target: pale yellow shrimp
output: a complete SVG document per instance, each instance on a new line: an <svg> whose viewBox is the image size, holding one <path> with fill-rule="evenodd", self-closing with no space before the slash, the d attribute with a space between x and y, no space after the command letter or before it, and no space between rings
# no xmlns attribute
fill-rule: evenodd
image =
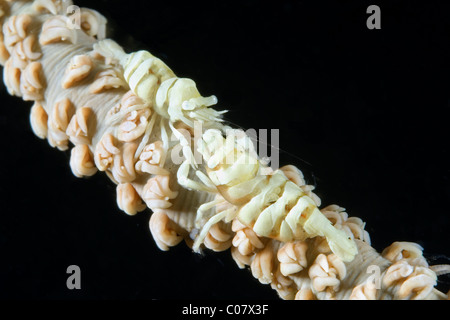
<svg viewBox="0 0 450 320"><path fill-rule="evenodd" d="M263 236L286 242L321 236L325 237L331 250L344 261L351 261L357 253L357 248L354 242L345 231L337 229L331 223L320 211L313 200L298 186L287 178L281 170L272 171L259 161L252 147L252 143L249 137L239 130L228 131L225 138L220 130L210 129L204 133L200 142L199 151L203 157L207 174L210 180L224 198L239 209L221 212L211 216L202 229L194 244L194 250L198 249L211 226L221 220L230 221L236 218L245 225L252 228L259 236ZM212 202L205 205L199 209L198 219L204 219L204 212L216 204Z"/></svg>

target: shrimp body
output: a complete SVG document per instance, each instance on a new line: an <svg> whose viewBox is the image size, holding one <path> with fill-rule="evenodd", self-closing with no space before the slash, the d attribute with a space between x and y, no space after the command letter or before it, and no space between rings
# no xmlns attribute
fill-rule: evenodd
<svg viewBox="0 0 450 320"><path fill-rule="evenodd" d="M198 121L210 124L221 121L221 115L227 111L217 111L208 107L217 104L217 99L214 95L207 97L203 97L199 92L194 81L188 78L179 78L175 74L164 62L147 51L142 50L128 54L116 43L108 38L99 42L94 45L94 50L101 55L107 58L117 62L123 67L123 76L133 93L142 99L160 115L173 123L180 121L190 127L194 127L194 121Z"/></svg>
<svg viewBox="0 0 450 320"><path fill-rule="evenodd" d="M238 134L239 130L228 132L225 139L219 129L211 129L204 132L199 148L206 163L206 169L208 176L219 192L226 200L238 208L232 216L222 217L226 220L237 218L241 223L253 229L258 235L286 242L321 236L325 236L332 251L345 261L352 261L358 250L353 240L342 230L336 229L332 224L320 211L313 200L298 186L287 178L281 170L272 171L265 165L259 161L248 136Z"/></svg>

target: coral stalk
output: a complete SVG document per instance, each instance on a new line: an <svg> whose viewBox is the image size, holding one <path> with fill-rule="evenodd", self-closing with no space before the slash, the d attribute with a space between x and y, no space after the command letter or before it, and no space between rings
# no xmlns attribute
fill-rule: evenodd
<svg viewBox="0 0 450 320"><path fill-rule="evenodd" d="M269 284L284 299L448 299L448 295L436 290L437 276L448 271L446 266L429 266L422 254L422 248L414 243L396 242L379 254L370 245L370 238L363 221L356 217L349 217L343 208L333 205L320 209L321 203L312 186L306 185L301 170L289 165L274 171L262 162L255 153L248 136L223 124L222 119L223 112L211 108L217 101L216 96L202 97L193 80L178 77L163 61L146 51L126 53L119 44L105 37L106 19L97 11L81 8L79 27L66 15L66 2L47 0L30 1L1 1L2 35L0 39L0 57L5 85L9 93L33 102L30 117L31 126L36 135L62 151L72 148L70 165L75 177L87 177L103 170L117 186L117 205L127 214L134 215L148 208L153 211L148 226L160 250L167 250L183 241L195 251L207 250L222 251L229 249L239 268L249 268L253 276L264 284ZM200 135L196 135L197 123L201 126Z"/></svg>

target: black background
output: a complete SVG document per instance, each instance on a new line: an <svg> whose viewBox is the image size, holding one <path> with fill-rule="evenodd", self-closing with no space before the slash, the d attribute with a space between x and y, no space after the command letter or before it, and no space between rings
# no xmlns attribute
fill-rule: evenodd
<svg viewBox="0 0 450 320"><path fill-rule="evenodd" d="M372 239L372 245L379 251L395 241L413 241L422 245L431 263L448 263L450 255L448 244L450 183L448 117L450 90L449 76L450 6L447 1L274 1L270 2L250 1L171 2L161 1L76 1L76 5L94 8L110 19L109 36L115 38L129 51L146 49L161 58L180 76L194 79L203 95L215 94L219 100L218 109L228 109L227 120L242 128L280 129L281 164L294 164L303 170L308 183L315 185L324 205L338 204L346 208L349 214L363 218ZM117 209L114 185L101 173L88 179L77 179L70 171L69 154L58 151L33 135L29 123L30 104L9 96L2 84L0 116L0 298L25 299L105 299L226 298L277 299L277 294L269 286L260 284L248 270L240 270L227 252L195 255L183 244L163 253L156 247L148 229L149 211L131 218ZM82 274L82 290L66 289L66 268L73 264L80 266ZM371 3L381 6L381 30L367 30L367 8ZM447 292L450 282L448 277L440 277L439 287Z"/></svg>

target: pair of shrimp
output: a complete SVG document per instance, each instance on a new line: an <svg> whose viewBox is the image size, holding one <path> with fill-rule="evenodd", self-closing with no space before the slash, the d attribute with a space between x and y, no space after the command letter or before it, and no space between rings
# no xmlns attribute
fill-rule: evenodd
<svg viewBox="0 0 450 320"><path fill-rule="evenodd" d="M197 149L205 163L200 169L196 162L190 141L173 124L181 121L186 127L193 128L196 121L206 124L219 124L224 111L217 111L209 107L217 103L216 96L202 97L192 80L177 77L163 62L146 51L142 51L126 54L121 47L111 40L106 39L96 44L94 48L105 56L119 61L124 70L124 77L133 92L149 104L159 115L169 120L169 126L180 142L185 160L180 166L177 172L178 183L188 189L220 194L223 198L234 206L227 210L217 213L213 209L218 203L219 199L201 205L197 210L196 225L200 230L193 245L194 251L198 251L210 228L221 220L228 222L236 218L245 225L252 228L258 235L272 238L285 242L300 240L317 236L323 236L327 239L330 249L344 261L352 261L357 252L357 247L353 240L343 231L335 228L332 224L319 210L312 199L298 186L287 178L281 170L273 171L259 160L250 138L239 130L227 130L227 135L223 134L225 126L214 125L202 131L201 137L194 137L198 145ZM189 178L191 168L195 170L196 180Z"/></svg>

